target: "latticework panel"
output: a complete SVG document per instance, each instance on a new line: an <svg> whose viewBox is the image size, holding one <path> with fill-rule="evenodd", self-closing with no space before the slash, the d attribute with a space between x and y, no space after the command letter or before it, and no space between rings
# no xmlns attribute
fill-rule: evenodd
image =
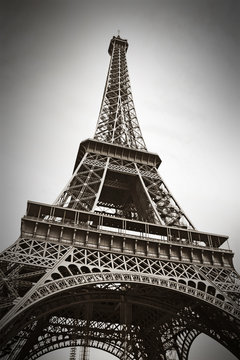
<svg viewBox="0 0 240 360"><path fill-rule="evenodd" d="M236 271L233 269L216 268L212 267L203 266L199 267L198 267L200 272L214 284L222 291L228 294L229 297L232 298L237 305L240 306L240 278Z"/></svg>
<svg viewBox="0 0 240 360"><path fill-rule="evenodd" d="M84 157L82 161L79 165L70 181L64 190L58 198L55 203L60 206L72 208L81 210L90 211L92 210L100 185L103 180L103 173L107 163L107 157L95 154L87 153Z"/></svg>
<svg viewBox="0 0 240 360"><path fill-rule="evenodd" d="M153 201L154 207L159 215L162 224L170 226L184 227L189 228L194 228L192 224L182 210L164 182L158 173L156 168L150 166L144 165L138 165L139 172L143 180L144 184L151 199Z"/></svg>
<svg viewBox="0 0 240 360"><path fill-rule="evenodd" d="M39 267L44 268L49 268L53 267L58 260L66 253L69 247L62 244L57 244L50 242L38 240L34 238L19 238L14 244L3 252L0 257L1 262L7 262L11 268L11 263L14 264L30 265Z"/></svg>

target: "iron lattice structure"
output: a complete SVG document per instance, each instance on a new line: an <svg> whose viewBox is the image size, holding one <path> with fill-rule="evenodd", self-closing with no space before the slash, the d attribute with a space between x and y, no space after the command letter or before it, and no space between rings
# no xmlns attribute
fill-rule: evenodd
<svg viewBox="0 0 240 360"><path fill-rule="evenodd" d="M201 333L207 334L230 350L234 355L239 356L239 297L240 281L232 263L233 253L222 248L228 237L197 231L173 197L157 170L161 162L158 155L147 151L139 126L134 107L126 61L127 41L117 36L111 40L109 48L111 59L99 117L94 138L85 140L80 144L72 177L53 205L33 202L28 202L26 214L22 219L21 234L18 240L1 254L1 265L2 285L0 308L1 312L1 359L35 359L44 354L63 347L71 347L70 358L76 360L76 347L81 346L83 350L81 357L86 360L88 356L87 348L93 347L105 350L123 360L168 360L173 359L186 360L193 340Z"/></svg>

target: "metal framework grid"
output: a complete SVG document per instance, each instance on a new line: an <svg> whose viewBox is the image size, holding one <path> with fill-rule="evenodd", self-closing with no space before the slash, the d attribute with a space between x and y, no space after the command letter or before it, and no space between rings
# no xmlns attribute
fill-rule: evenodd
<svg viewBox="0 0 240 360"><path fill-rule="evenodd" d="M212 337L238 357L240 352L239 346L240 310L239 304L240 282L232 262L233 253L221 247L228 238L222 235L205 233L196 230L170 192L157 170L161 162L160 156L147 151L137 119L131 91L126 59L127 41L117 36L111 40L109 48L111 59L96 131L93 139L87 139L80 144L72 177L53 205L28 202L26 215L22 219L20 238L0 255L1 267L1 296L0 301L1 323L1 342L0 357L4 359L36 359L43 354L65 347L71 347L70 359L89 360L89 347L102 349L123 360L187 360L190 347L195 338L202 332ZM76 348L80 346L80 354Z"/></svg>

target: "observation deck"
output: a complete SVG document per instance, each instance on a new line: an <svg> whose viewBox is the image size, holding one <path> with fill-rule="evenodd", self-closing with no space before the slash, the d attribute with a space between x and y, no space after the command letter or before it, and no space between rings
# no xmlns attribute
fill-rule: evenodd
<svg viewBox="0 0 240 360"><path fill-rule="evenodd" d="M40 239L83 248L98 249L102 251L135 255L145 257L156 258L182 262L216 266L233 267L232 261L233 253L229 250L219 248L228 238L227 236L201 232L194 230L170 227L120 218L112 216L83 211L35 202L28 202L26 215L22 218L21 233L22 237L32 237Z"/></svg>

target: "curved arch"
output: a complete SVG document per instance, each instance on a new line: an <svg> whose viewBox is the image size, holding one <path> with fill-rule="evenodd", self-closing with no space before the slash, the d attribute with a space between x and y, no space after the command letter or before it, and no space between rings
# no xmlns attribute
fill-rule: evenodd
<svg viewBox="0 0 240 360"><path fill-rule="evenodd" d="M197 288L202 291L205 291L206 289L206 284L204 282L200 281L197 283Z"/></svg>
<svg viewBox="0 0 240 360"><path fill-rule="evenodd" d="M190 280L188 282L188 286L195 288L196 288L196 283L194 281Z"/></svg>
<svg viewBox="0 0 240 360"><path fill-rule="evenodd" d="M216 297L224 301L224 296L220 294L217 294Z"/></svg>
<svg viewBox="0 0 240 360"><path fill-rule="evenodd" d="M34 303L35 306L29 306L29 312L23 313L20 315L25 317L26 320L31 318L31 314L37 314L38 318L30 321L38 320L41 327L41 318L47 318L51 313L53 317L56 310L56 316L60 316L61 320L63 316L68 317L71 313L72 309L76 308L76 304L78 304L78 309L80 303L84 305L90 301L95 302L103 302L110 303L113 308L117 306L113 304L117 302L121 296L122 292L117 290L117 286L120 290L127 287L127 292L130 288L134 289L137 288L139 292L135 293L134 303L136 303L136 299L141 301L136 305L145 306L150 309L149 315L153 309L156 309L156 304L160 310L165 311L159 303L159 297L155 296L159 293L156 285L153 294L154 298L150 295L151 303L142 301L142 295L152 293L150 288L153 284L149 281L146 283L142 282L140 287L138 282L137 285L122 286L121 284L126 283L126 279L124 276L124 282L119 281L116 284L116 277L114 282L102 282L102 287L99 287L100 283L99 281L96 283L89 283L84 285L81 290L81 286L78 287L78 293L74 288L75 297L77 293L80 298L73 300L72 293L72 289L74 286L67 289L71 291L63 291L63 293L59 298L59 293L60 292L56 291L53 296L48 296L42 299L42 300L46 299L46 303L44 300L42 303L43 308L47 311L41 311L41 308L37 302ZM193 329L195 328L199 330L199 332L202 331L214 338L214 334L211 334L210 329L201 327L201 323L198 323L198 318L194 316L192 317L188 317L191 313L188 311L183 314L180 314L176 321L176 325L186 328ZM64 331L59 333L58 339L53 339L54 343L54 348L56 350L57 342L62 343L70 340L65 338L66 333ZM174 298L166 286L169 295L169 299ZM89 289L92 289L92 296L91 300L88 299L90 294ZM59 324L53 320L49 325L53 324L56 326ZM100 288L102 291L103 297L100 298L99 293ZM56 304L56 300L60 298L62 303ZM87 274L86 277L98 275L100 274ZM87 296L84 300L82 295L87 293ZM181 300L181 292L179 292L180 297L177 299ZM215 337L217 341L218 332L216 333ZM211 313L211 309L208 306L209 313ZM53 343L49 345L49 350L53 344ZM186 298L182 300L185 304ZM204 308L203 303L200 307ZM38 313L35 309L39 309ZM155 303L152 303L152 298ZM64 312L60 309L65 309ZM107 273L107 275L113 275L108 273ZM43 340L46 338L44 335ZM132 301L131 297L129 301ZM109 289L114 291L109 291ZM130 284L130 281L127 282ZM54 310L54 313L51 312ZM111 285L109 288L109 284ZM20 317L17 321L19 321ZM172 304L170 306L171 308ZM183 338L184 341L184 335Z"/></svg>
<svg viewBox="0 0 240 360"><path fill-rule="evenodd" d="M89 267L85 265L84 265L80 267L81 272L85 274L91 273L91 271Z"/></svg>
<svg viewBox="0 0 240 360"><path fill-rule="evenodd" d="M68 269L67 266L60 265L58 268L59 273L63 276L61 277L67 277L71 276L71 274Z"/></svg>
<svg viewBox="0 0 240 360"><path fill-rule="evenodd" d="M179 279L179 283L186 285L186 281L182 279Z"/></svg>
<svg viewBox="0 0 240 360"><path fill-rule="evenodd" d="M215 296L216 292L215 288L214 287L210 285L210 286L207 287L207 293L211 294L211 295Z"/></svg>
<svg viewBox="0 0 240 360"><path fill-rule="evenodd" d="M158 287L166 288L175 291L197 298L200 300L217 307L235 317L239 319L240 317L240 310L235 308L232 304L215 296L203 291L198 288L194 288L188 285L182 284L176 281L171 280L148 274L134 273L125 272L121 271L122 272L114 272L88 273L66 277L40 285L33 293L29 295L25 301L19 303L18 311L16 315L43 299L71 288L95 284L108 283L127 283L146 284Z"/></svg>
<svg viewBox="0 0 240 360"><path fill-rule="evenodd" d="M57 341L46 346L43 346L39 348L32 354L31 353L27 355L28 356L22 359L24 360L34 360L39 358L39 357L57 350L65 348L69 348L73 346L72 340L68 339L69 340ZM116 345L106 341L106 342L101 341L95 342L97 341L90 341L89 343L89 347L92 348L98 349L106 352L120 359L121 359L124 354L124 349ZM83 339L79 339L75 342L74 346L84 346L84 341ZM134 356L128 352L127 356L128 356L127 360L134 360ZM139 360L142 360L142 358L139 358Z"/></svg>
<svg viewBox="0 0 240 360"><path fill-rule="evenodd" d="M192 344L195 339L200 333L201 332L195 329L193 329L189 331L188 330L184 337L182 341L181 348L181 360L187 360L188 358L189 352Z"/></svg>
<svg viewBox="0 0 240 360"><path fill-rule="evenodd" d="M57 280L62 278L60 274L56 272L54 272L51 276L51 277L53 280ZM51 280L47 281L50 282L50 281Z"/></svg>
<svg viewBox="0 0 240 360"><path fill-rule="evenodd" d="M69 264L68 267L70 271L73 275L79 275L80 273L79 268L74 264Z"/></svg>

